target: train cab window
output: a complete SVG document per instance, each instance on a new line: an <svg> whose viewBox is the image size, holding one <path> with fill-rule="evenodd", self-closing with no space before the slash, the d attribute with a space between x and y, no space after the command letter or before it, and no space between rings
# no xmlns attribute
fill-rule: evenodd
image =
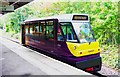
<svg viewBox="0 0 120 77"><path fill-rule="evenodd" d="M78 42L78 41L73 28L71 23L67 22L64 23L63 21L62 23L60 23L62 30L64 34L64 36L66 39L66 41L73 42Z"/></svg>

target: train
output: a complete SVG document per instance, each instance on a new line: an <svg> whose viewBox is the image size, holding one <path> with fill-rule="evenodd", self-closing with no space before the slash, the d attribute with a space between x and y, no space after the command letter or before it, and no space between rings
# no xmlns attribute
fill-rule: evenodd
<svg viewBox="0 0 120 77"><path fill-rule="evenodd" d="M21 28L20 26L21 32L21 44L26 46L30 46L38 49L57 57L58 58L76 67L77 68L90 72L96 72L101 70L102 62L100 55L100 51L99 43L95 38L94 33L90 24L89 14L62 14L60 15L58 15L47 17L32 19L28 19L21 23Z"/></svg>

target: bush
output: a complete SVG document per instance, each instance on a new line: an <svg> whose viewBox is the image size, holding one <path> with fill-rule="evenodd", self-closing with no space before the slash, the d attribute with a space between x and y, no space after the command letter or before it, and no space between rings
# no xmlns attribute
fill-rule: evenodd
<svg viewBox="0 0 120 77"><path fill-rule="evenodd" d="M102 45L101 50L102 48L101 55L103 64L104 64L111 67L115 69L119 69L119 62L117 61L120 61L120 59L118 57L118 46L116 45Z"/></svg>

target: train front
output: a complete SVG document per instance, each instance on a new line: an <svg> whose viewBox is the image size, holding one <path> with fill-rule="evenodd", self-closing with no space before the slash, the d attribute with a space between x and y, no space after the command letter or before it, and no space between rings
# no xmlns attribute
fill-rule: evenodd
<svg viewBox="0 0 120 77"><path fill-rule="evenodd" d="M88 16L86 15L77 15L73 16L73 18L71 22L71 24L70 24L66 27L69 28L66 33L68 33L67 37L66 35L67 40L66 43L69 50L74 57L68 59L72 61L72 59L75 63L75 66L81 69L85 69L83 70L91 72L96 71L94 72L101 70L101 63L102 65L100 54L100 49L99 44L94 37L93 31L92 31L89 20L88 21ZM71 26L71 27L67 27L69 26Z"/></svg>

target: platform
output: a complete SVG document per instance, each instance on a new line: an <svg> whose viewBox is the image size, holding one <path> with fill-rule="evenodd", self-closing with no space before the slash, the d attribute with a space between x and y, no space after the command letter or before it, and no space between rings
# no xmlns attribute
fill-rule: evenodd
<svg viewBox="0 0 120 77"><path fill-rule="evenodd" d="M93 75L83 71L67 64L60 61L56 60L52 58L42 54L30 49L23 46L19 44L4 38L0 37L1 42L0 40L0 42L3 46L6 46L2 49L3 52L5 50L3 49L6 47L23 59L27 62L31 64L32 66L32 67L30 66L29 68L36 68L38 69L34 71L34 72L36 71L37 73L37 75L89 75L93 76ZM15 76L14 70L15 69L10 70L13 71L13 72ZM41 73L37 72L39 71L43 71ZM4 55L3 57L0 59L4 59ZM14 58L12 59L18 59L16 58L12 57ZM23 68L22 70L27 70ZM2 60L3 62L5 61L3 60Z"/></svg>

